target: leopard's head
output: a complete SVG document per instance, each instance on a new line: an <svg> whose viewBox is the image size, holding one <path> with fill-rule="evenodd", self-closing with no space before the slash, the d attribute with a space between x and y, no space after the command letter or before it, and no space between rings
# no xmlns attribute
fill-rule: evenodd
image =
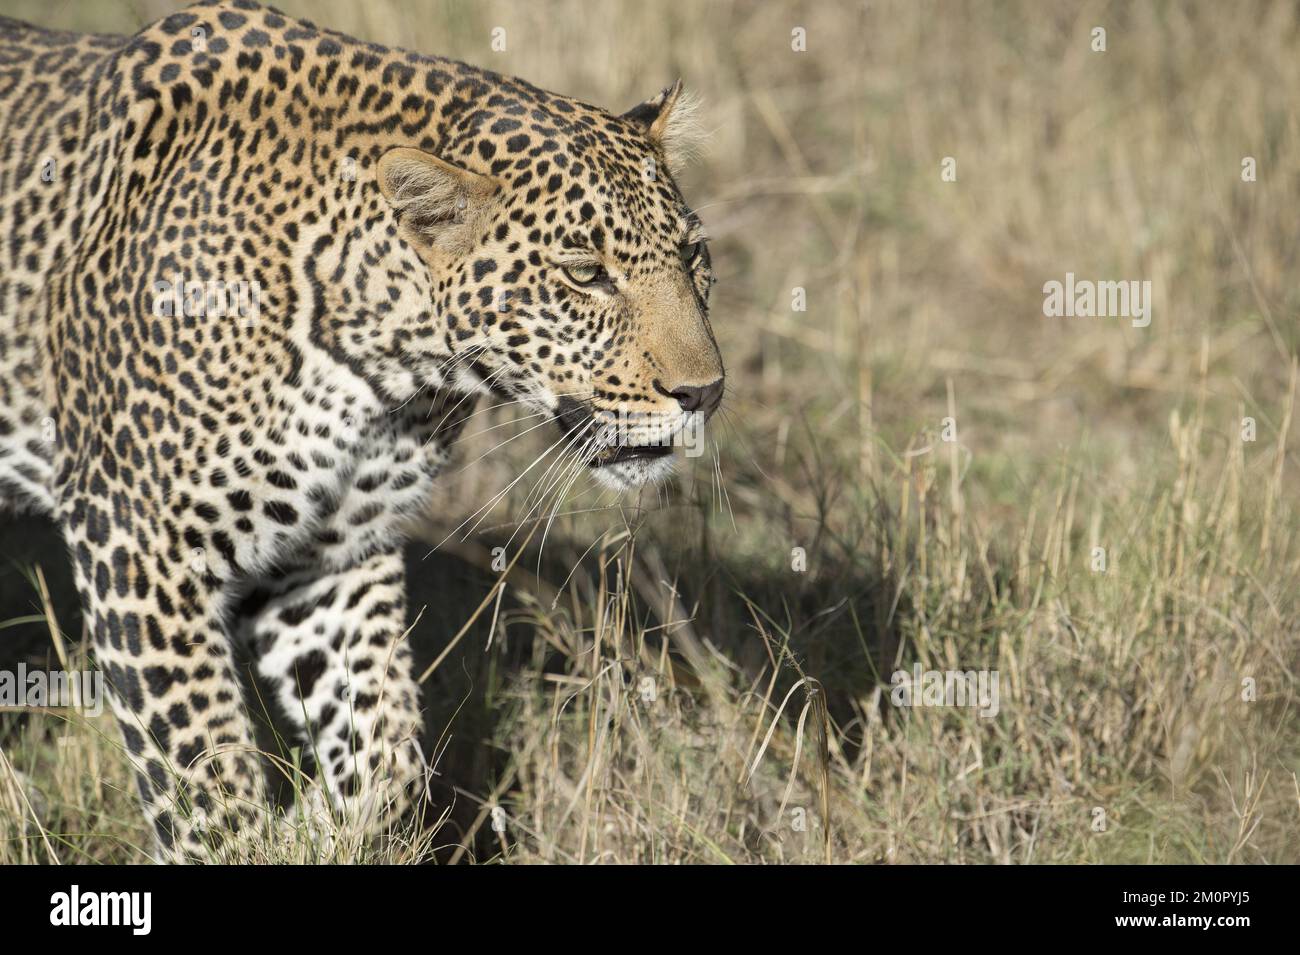
<svg viewBox="0 0 1300 955"><path fill-rule="evenodd" d="M725 372L708 316L708 297L713 278L703 229L676 186L671 171L691 144L689 104L677 84L621 116L521 85L492 98L491 107L468 110L451 129L437 155L412 148L392 148L378 162L378 185L400 219L402 234L429 266L435 311L450 357L439 370L457 389L491 391L558 420L562 448L586 462L607 484L624 490L664 476L673 468L673 445L698 443L698 427L714 413L722 398Z"/></svg>

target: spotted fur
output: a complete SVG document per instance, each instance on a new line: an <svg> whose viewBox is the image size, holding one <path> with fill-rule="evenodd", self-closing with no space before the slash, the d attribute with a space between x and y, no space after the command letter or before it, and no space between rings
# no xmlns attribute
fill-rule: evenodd
<svg viewBox="0 0 1300 955"><path fill-rule="evenodd" d="M401 547L403 519L427 506L431 484L478 395L492 393L554 417L573 448L610 484L626 488L664 475L672 461L650 446L711 413L721 398L723 369L706 313L711 271L701 232L672 180L673 151L687 144L674 87L621 116L464 64L356 41L249 2L201 3L126 38L58 33L0 20L0 504L47 513L59 522L71 555L78 591L163 857L191 858L265 822L266 786L231 657L235 640L246 640L282 711L316 757L321 804L378 831L404 810L422 775L418 688L411 674ZM633 424L610 431L600 423L623 411Z"/></svg>

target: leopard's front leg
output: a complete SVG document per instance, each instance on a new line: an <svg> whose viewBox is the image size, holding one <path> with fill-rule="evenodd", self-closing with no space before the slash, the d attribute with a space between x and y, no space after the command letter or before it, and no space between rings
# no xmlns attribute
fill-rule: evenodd
<svg viewBox="0 0 1300 955"><path fill-rule="evenodd" d="M147 815L154 828L161 860L196 861L229 858L229 852L269 831L265 779L232 659L232 647L223 619L226 586L204 563L185 560L174 544L149 533L154 523L119 512L112 523L100 497L73 496L61 514L64 535L74 558L75 576L85 616L93 635L97 663L104 674Z"/></svg>
<svg viewBox="0 0 1300 955"><path fill-rule="evenodd" d="M412 674L412 656L407 641L405 577L401 548L394 546L341 569L308 566L276 582L273 596L243 625L249 628L259 676L271 687L276 702L295 727L300 742L318 767L318 782L331 812L353 832L381 833L406 810L424 782L425 764L419 743L420 715L418 686Z"/></svg>

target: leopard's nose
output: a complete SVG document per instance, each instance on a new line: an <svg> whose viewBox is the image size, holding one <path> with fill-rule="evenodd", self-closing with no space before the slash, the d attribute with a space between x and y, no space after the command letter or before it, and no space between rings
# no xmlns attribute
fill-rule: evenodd
<svg viewBox="0 0 1300 955"><path fill-rule="evenodd" d="M688 412L699 412L708 417L715 411L721 399L724 388L724 378L720 377L714 381L704 385L685 384L677 386L670 390L665 388L658 380L654 382L655 387L660 393L677 400L682 409Z"/></svg>

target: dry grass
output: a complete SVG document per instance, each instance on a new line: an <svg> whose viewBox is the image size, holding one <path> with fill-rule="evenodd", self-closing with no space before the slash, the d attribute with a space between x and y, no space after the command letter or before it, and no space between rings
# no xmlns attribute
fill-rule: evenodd
<svg viewBox="0 0 1300 955"><path fill-rule="evenodd" d="M437 597L414 635L432 663L430 739L440 741L435 803L456 810L431 839L439 859L526 862L1050 862L1294 862L1300 855L1298 668L1300 643L1296 390L1299 163L1300 24L1292 4L952 4L562 3L282 3L324 24L377 40L450 55L613 107L630 106L680 75L705 97L710 147L684 180L714 239L715 321L729 368L728 410L713 431L719 455L696 461L674 488L617 503L591 488L569 495L538 559L536 541L448 655L441 654L486 594L488 549L527 537L530 482L509 493L419 586ZM0 792L0 861L139 861L144 836L109 724L35 716L5 737ZM1069 271L1083 278L1152 280L1155 316L1146 330L1117 319L1045 319L1041 287ZM890 704L889 673L917 662L930 669L997 669L1004 689L996 718L957 708L899 709ZM542 446L525 436L448 478L426 533L437 544ZM16 15L64 26L126 29L166 8L160 4L58 8L19 1ZM515 432L492 412L466 450L467 463ZM427 855L415 837L361 857L409 861ZM807 28L808 53L790 52L791 27ZM507 52L490 51L491 27L507 27ZM1095 25L1107 27L1107 53L1088 49ZM957 159L958 181L941 182L940 161ZM1240 180L1244 156L1257 159L1258 181ZM791 311L793 287L807 289L808 311ZM1242 418L1256 420L1257 441L1241 441ZM1093 571L1093 547L1106 548L1106 572ZM945 415L956 419L956 441L941 440ZM794 547L806 549L807 571L791 569Z"/></svg>

